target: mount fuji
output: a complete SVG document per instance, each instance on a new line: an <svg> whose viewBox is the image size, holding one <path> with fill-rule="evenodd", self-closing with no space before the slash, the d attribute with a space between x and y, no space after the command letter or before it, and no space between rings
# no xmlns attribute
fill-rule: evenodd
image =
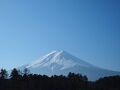
<svg viewBox="0 0 120 90"><path fill-rule="evenodd" d="M120 72L109 70L101 68L98 67L84 61L72 55L65 51L59 50L61 51L56 50L54 51L53 51L37 60L36 61L26 65L24 65L18 68L18 69L23 70L23 69L28 68L29 69L31 73L38 74L42 74L43 76L43 74L51 76L52 75L66 75L70 72L79 73L83 75L85 75L89 78L88 79L93 81L99 79L100 77L111 76L116 75L120 75Z"/></svg>

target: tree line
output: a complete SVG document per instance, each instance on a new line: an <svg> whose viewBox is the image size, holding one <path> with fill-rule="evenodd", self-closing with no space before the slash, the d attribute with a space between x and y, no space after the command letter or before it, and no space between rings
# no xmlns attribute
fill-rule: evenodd
<svg viewBox="0 0 120 90"><path fill-rule="evenodd" d="M14 68L9 75L6 69L1 69L0 72L0 90L120 90L120 76L112 76L101 78L93 82L94 81L88 81L88 77L80 74L71 73L71 71L67 76L61 75L55 75L51 76L36 74L31 74L29 70L27 69L22 70L24 71L17 70L18 69Z"/></svg>

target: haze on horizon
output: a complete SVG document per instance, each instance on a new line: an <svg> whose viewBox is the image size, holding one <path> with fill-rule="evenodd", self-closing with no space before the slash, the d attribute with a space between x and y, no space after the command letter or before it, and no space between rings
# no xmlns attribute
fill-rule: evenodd
<svg viewBox="0 0 120 90"><path fill-rule="evenodd" d="M0 68L12 69L12 68L20 66L29 63L50 52L53 50L64 50L70 53L79 58L97 66L111 70L120 71L120 4L120 0L1 0L0 3Z"/></svg>

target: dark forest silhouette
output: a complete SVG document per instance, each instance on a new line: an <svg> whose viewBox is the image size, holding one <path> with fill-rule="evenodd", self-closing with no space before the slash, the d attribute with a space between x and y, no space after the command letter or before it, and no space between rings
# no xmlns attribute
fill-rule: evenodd
<svg viewBox="0 0 120 90"><path fill-rule="evenodd" d="M27 69L23 69L25 70L21 72L21 71L14 68L9 76L7 72L5 69L1 69L0 74L0 90L120 90L120 76L112 76L101 78L99 80L92 82L94 81L88 81L88 80L87 76L84 76L80 74L71 73L71 72L66 76L61 75L59 76L55 75L50 77L46 75L30 74L30 71Z"/></svg>

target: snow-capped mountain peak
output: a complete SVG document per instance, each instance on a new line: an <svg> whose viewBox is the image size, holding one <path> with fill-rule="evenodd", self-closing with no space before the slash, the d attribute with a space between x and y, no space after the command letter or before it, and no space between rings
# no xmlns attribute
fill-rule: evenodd
<svg viewBox="0 0 120 90"><path fill-rule="evenodd" d="M88 63L81 60L76 57L73 56L65 51L61 50L55 50L46 55L40 58L34 62L28 65L27 68L34 67L42 67L51 66L51 68L53 68L52 65L53 67L53 63L55 67L55 64L61 66L60 70L61 69L63 69L70 68L76 65L87 66L85 67L93 66L89 64Z"/></svg>
<svg viewBox="0 0 120 90"><path fill-rule="evenodd" d="M100 68L99 68L80 59L65 51L61 50L55 50L51 52L35 61L29 64L25 65L24 65L18 69L22 69L26 68L30 69L31 72L35 74L40 74L53 75L57 74L55 75L62 75L60 74L67 75L69 72L80 73L84 75L87 75L90 80L95 80L101 77L106 76L116 75L120 75L120 72L116 72Z"/></svg>

